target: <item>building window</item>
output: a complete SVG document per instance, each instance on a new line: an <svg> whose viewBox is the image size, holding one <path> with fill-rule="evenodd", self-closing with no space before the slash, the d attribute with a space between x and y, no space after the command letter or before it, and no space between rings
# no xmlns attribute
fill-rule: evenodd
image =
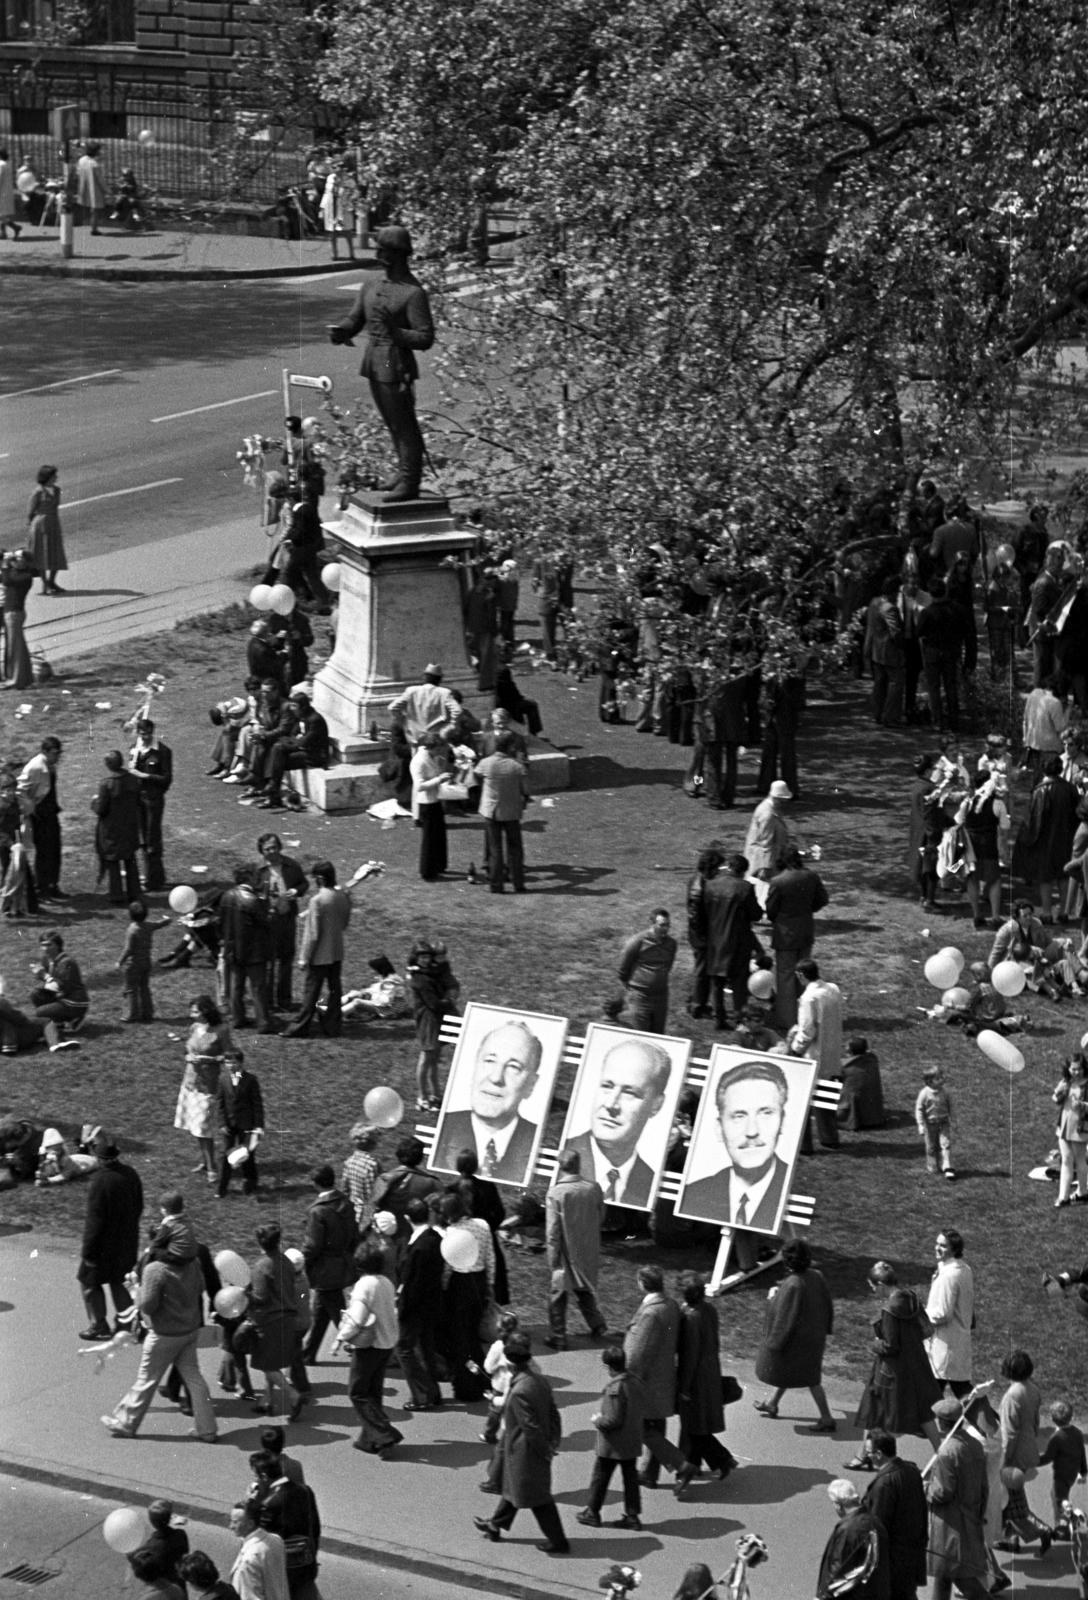
<svg viewBox="0 0 1088 1600"><path fill-rule="evenodd" d="M98 139L123 139L127 137L127 115L123 112L92 110L89 114L89 136Z"/></svg>
<svg viewBox="0 0 1088 1600"><path fill-rule="evenodd" d="M135 0L0 0L0 40L40 39L57 44L90 45L134 42L136 29Z"/></svg>

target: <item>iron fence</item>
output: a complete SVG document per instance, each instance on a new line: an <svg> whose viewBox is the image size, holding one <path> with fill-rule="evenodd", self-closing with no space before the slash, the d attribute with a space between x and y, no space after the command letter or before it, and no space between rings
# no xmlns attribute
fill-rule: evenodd
<svg viewBox="0 0 1088 1600"><path fill-rule="evenodd" d="M124 168L131 168L150 205L179 205L183 211L210 202L270 206L279 187L299 185L305 175L305 154L298 150L257 151L241 172L218 159L216 149L188 142L156 139L142 144L137 136L99 139L98 160L108 195L112 193ZM26 157L43 179L59 179L62 175L57 143L49 135L9 135L7 142L16 165Z"/></svg>

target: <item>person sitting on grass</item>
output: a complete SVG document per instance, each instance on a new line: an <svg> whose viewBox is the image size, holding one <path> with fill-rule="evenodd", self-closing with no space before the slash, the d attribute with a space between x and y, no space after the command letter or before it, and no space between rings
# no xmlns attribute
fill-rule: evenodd
<svg viewBox="0 0 1088 1600"><path fill-rule="evenodd" d="M45 1027L43 1023L28 1017L8 1000L5 994L4 980L0 976L0 1054L13 1055L22 1050L31 1049L45 1039Z"/></svg>
<svg viewBox="0 0 1088 1600"><path fill-rule="evenodd" d="M89 1007L89 995L84 985L79 967L74 958L64 953L64 940L59 932L53 931L41 936L40 945L44 962L31 968L42 979L41 986L32 991L30 997L37 1018L42 1021L51 1052L79 1048L79 1042L69 1035L82 1025Z"/></svg>
<svg viewBox="0 0 1088 1600"><path fill-rule="evenodd" d="M8 1116L0 1122L0 1189L9 1189L21 1181L33 1181L36 1173L44 1131L28 1120Z"/></svg>
<svg viewBox="0 0 1088 1600"><path fill-rule="evenodd" d="M264 799L258 802L259 809L282 809L284 804L284 775L289 770L322 769L328 767L330 747L328 727L324 717L314 709L307 694L296 690L290 696L289 703L297 719L297 730L286 736L277 738L268 751L266 764L267 776ZM291 795L292 804L298 798Z"/></svg>

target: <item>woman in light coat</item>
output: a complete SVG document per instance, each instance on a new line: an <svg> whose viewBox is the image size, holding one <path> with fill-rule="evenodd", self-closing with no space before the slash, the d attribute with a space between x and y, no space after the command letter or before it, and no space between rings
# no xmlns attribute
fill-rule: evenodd
<svg viewBox="0 0 1088 1600"><path fill-rule="evenodd" d="M948 1229L938 1235L935 1248L937 1264L926 1307L926 1314L933 1328L933 1334L927 1342L927 1350L935 1376L959 1399L971 1389L972 1359L971 1332L974 1320L974 1291L972 1270L963 1259L964 1240L956 1230Z"/></svg>
<svg viewBox="0 0 1088 1600"><path fill-rule="evenodd" d="M78 160L76 171L77 192L76 199L91 224L91 235L98 235L98 223L106 204L106 194L97 157L101 147L96 143L87 143L84 154Z"/></svg>

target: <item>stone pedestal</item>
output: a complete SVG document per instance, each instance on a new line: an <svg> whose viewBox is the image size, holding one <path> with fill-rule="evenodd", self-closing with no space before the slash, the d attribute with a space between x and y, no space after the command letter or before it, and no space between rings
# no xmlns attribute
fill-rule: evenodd
<svg viewBox="0 0 1088 1600"><path fill-rule="evenodd" d="M323 524L328 553L341 567L336 649L314 680L313 703L326 720L340 756L329 769L288 773L290 786L326 812L360 810L389 794L378 772L388 750L388 741L370 739L371 724L389 727L388 701L408 687L422 681L424 669L431 661L442 666L445 686L460 689L468 706L486 723L492 698L476 689L476 675L468 661L463 622L462 575L457 565L474 543L474 534L457 529L445 498L431 497L386 506L379 495L355 494L339 519ZM569 758L540 740L530 740L529 785L535 791L568 787Z"/></svg>
<svg viewBox="0 0 1088 1600"><path fill-rule="evenodd" d="M467 699L478 698L465 647L461 574L449 558L462 559L474 542L474 536L457 528L445 498L429 498L386 505L380 495L356 494L338 520L324 524L325 543L342 568L335 652L314 680L314 704L325 718L346 762L365 761L385 748L373 745L368 732L373 720L388 726L388 701L411 684L422 682L424 667L432 661L442 665L446 686L463 690Z"/></svg>

